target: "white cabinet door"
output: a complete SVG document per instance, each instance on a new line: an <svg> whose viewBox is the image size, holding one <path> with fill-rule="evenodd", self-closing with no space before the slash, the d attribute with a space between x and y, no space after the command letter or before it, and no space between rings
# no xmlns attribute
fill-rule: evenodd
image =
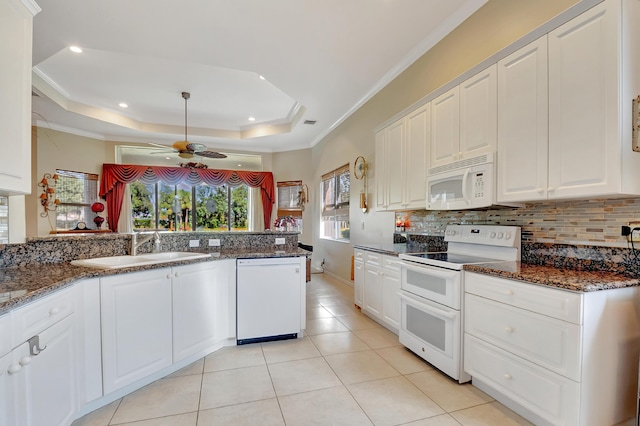
<svg viewBox="0 0 640 426"><path fill-rule="evenodd" d="M399 330L400 316L400 297L398 293L400 290L400 274L385 270L382 275L382 281L381 285L382 289L382 317L383 321L396 330Z"/></svg>
<svg viewBox="0 0 640 426"><path fill-rule="evenodd" d="M14 376L18 372L12 373L9 371L13 364L13 353L8 353L3 356L0 356L0 425L12 425L19 424L15 416L15 407L17 400L14 386L15 380Z"/></svg>
<svg viewBox="0 0 640 426"><path fill-rule="evenodd" d="M546 35L501 60L498 64L498 93L497 198L498 202L542 200L547 199L548 144L548 112L547 37Z"/></svg>
<svg viewBox="0 0 640 426"><path fill-rule="evenodd" d="M356 261L354 263L354 304L361 308L363 307L363 297L365 273L364 272L364 263Z"/></svg>
<svg viewBox="0 0 640 426"><path fill-rule="evenodd" d="M107 394L143 378L172 364L172 314L171 269L161 269L101 278L103 367L104 392Z"/></svg>
<svg viewBox="0 0 640 426"><path fill-rule="evenodd" d="M364 295L364 308L366 312L380 319L382 318L382 290L381 271L380 267L367 264L365 266Z"/></svg>
<svg viewBox="0 0 640 426"><path fill-rule="evenodd" d="M385 146L385 166L386 174L385 181L387 185L387 197L388 203L387 208L390 210L395 210L403 208L404 196L404 177L407 171L403 160L404 156L404 143L406 135L406 122L404 118L397 121L389 126Z"/></svg>
<svg viewBox="0 0 640 426"><path fill-rule="evenodd" d="M81 407L103 395L102 376L102 357L100 305L100 281L98 277L77 282L74 287L76 298L76 313L75 318L78 337L77 341L78 387L78 405Z"/></svg>
<svg viewBox="0 0 640 426"><path fill-rule="evenodd" d="M619 99L620 75L619 70L621 46L619 25L620 17L620 1L605 1L553 31L548 36L549 56L549 198L589 197L620 191L620 130L619 109L621 104ZM631 93L628 106L625 102L624 108L630 108L631 98L637 94ZM635 155L629 151L628 155Z"/></svg>
<svg viewBox="0 0 640 426"><path fill-rule="evenodd" d="M388 186L386 180L386 161L385 157L386 143L388 132L388 128L384 128L375 134L375 166L374 170L375 186L375 207L377 211L383 211L387 210L388 204L388 200L387 196Z"/></svg>
<svg viewBox="0 0 640 426"><path fill-rule="evenodd" d="M407 209L413 208L420 209L424 209L426 205L426 178L429 165L430 133L430 124L431 104L429 103L410 113L407 117L405 148L403 154L405 159L404 176L404 200L402 208Z"/></svg>
<svg viewBox="0 0 640 426"><path fill-rule="evenodd" d="M475 157L487 153L495 152L497 137L497 81L496 72L497 66L494 64L460 84L459 89L460 128L459 139L459 159Z"/></svg>
<svg viewBox="0 0 640 426"><path fill-rule="evenodd" d="M431 168L445 165L457 160L459 155L460 138L459 89L458 85L447 92L439 96L431 101L431 143L430 164Z"/></svg>
<svg viewBox="0 0 640 426"><path fill-rule="evenodd" d="M76 411L76 347L75 343L74 314L62 320L39 334L40 346L43 350L36 356L30 355L29 344L25 343L13 350L14 366L21 366L20 370L11 377L16 380L15 395L17 407L17 424L31 426L68 426L74 418Z"/></svg>
<svg viewBox="0 0 640 426"><path fill-rule="evenodd" d="M227 322L229 306L229 298L227 293L228 285L227 262L223 260L214 262L205 262L192 265L179 266L172 269L173 275L173 359L174 363L195 354L213 350L218 342L226 338Z"/></svg>
<svg viewBox="0 0 640 426"><path fill-rule="evenodd" d="M38 11L28 11L21 1L0 0L0 68L2 72L0 83L0 130L0 151L6 154L0 156L0 193L27 194L31 192L31 122L32 26L33 14Z"/></svg>

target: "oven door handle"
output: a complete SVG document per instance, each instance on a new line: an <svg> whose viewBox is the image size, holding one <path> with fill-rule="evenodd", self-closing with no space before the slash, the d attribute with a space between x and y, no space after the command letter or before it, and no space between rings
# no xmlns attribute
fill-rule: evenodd
<svg viewBox="0 0 640 426"><path fill-rule="evenodd" d="M424 303L416 298L409 295L403 292L399 292L400 299L403 299L413 305L418 307L419 309L428 313L434 316L439 317L442 319L455 320L458 312L452 313L447 311Z"/></svg>
<svg viewBox="0 0 640 426"><path fill-rule="evenodd" d="M404 268L419 273L445 279L454 279L461 274L459 270L451 270L447 269L430 267L429 265L417 264L413 262L405 261L399 261L401 268Z"/></svg>

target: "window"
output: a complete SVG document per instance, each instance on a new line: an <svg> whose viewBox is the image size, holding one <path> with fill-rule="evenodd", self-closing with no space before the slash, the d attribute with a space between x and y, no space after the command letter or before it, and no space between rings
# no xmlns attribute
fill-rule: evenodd
<svg viewBox="0 0 640 426"><path fill-rule="evenodd" d="M296 181L287 181L277 182L277 214L276 227L287 228L296 231L302 232L302 214L304 206L304 193L302 180Z"/></svg>
<svg viewBox="0 0 640 426"><path fill-rule="evenodd" d="M199 185L193 187L181 184L177 185L168 185L161 183L145 185L138 181L130 185L131 193L132 213L135 229L218 231L241 231L248 230L249 212L249 191L247 185L241 185L236 187Z"/></svg>
<svg viewBox="0 0 640 426"><path fill-rule="evenodd" d="M349 219L350 181L349 165L348 164L322 176L321 184L322 204L322 208L320 228L320 237L342 241L349 241L350 236Z"/></svg>
<svg viewBox="0 0 640 426"><path fill-rule="evenodd" d="M75 228L78 222L91 223L96 214L91 211L91 204L98 201L98 175L89 173L69 171L65 170L56 170L58 177L56 185L56 195L60 202L56 210L56 228L69 230Z"/></svg>

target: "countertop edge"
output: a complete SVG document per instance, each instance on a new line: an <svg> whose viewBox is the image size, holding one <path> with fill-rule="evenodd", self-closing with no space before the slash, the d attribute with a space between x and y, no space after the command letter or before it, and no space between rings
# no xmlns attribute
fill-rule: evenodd
<svg viewBox="0 0 640 426"><path fill-rule="evenodd" d="M295 251L269 252L238 252L232 253L212 252L210 257L175 261L113 269L98 269L72 265L68 262L45 264L38 264L39 268L69 268L68 276L51 281L20 296L0 303L0 316L1 316L48 295L71 286L82 280L157 269L214 261L243 258L305 257L310 256L311 252L300 248ZM2 270L6 272L15 272L25 267L10 267Z"/></svg>

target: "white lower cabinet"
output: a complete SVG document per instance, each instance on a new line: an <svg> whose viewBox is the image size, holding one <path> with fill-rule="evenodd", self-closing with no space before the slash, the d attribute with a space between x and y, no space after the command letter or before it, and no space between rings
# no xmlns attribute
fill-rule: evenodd
<svg viewBox="0 0 640 426"><path fill-rule="evenodd" d="M400 299L398 293L400 286L400 271L397 257L368 251L356 248L354 267L354 303L362 308L363 312L396 333L399 329L400 313Z"/></svg>
<svg viewBox="0 0 640 426"><path fill-rule="evenodd" d="M70 424L75 417L77 408L76 363L76 356L74 316L70 315L38 334L39 347L43 350L35 356L30 353L30 346L27 341L13 350L13 362L8 370L14 392L15 408L15 422L10 424L33 426L65 426Z"/></svg>
<svg viewBox="0 0 640 426"><path fill-rule="evenodd" d="M194 265L189 265L172 268L173 317L173 362L175 363L195 354L206 352L222 341L234 335L229 330L228 317L235 316L233 307L229 303L229 282L232 278L234 270L234 260L221 260L214 262L206 262Z"/></svg>
<svg viewBox="0 0 640 426"><path fill-rule="evenodd" d="M172 307L171 268L164 268L155 270L112 276L101 279L101 308L102 330L103 373L104 394L107 394L146 377L172 364Z"/></svg>
<svg viewBox="0 0 640 426"><path fill-rule="evenodd" d="M364 282L364 292L363 296L364 304L364 312L380 320L382 316L382 290L381 267L381 261L382 255L368 252L365 255L365 266L364 273L365 277Z"/></svg>
<svg viewBox="0 0 640 426"><path fill-rule="evenodd" d="M394 256L383 255L382 284L382 320L398 333L400 320L400 298L398 294L400 290L400 271L398 258Z"/></svg>
<svg viewBox="0 0 640 426"><path fill-rule="evenodd" d="M465 305L464 370L473 377L473 384L537 425L614 425L636 415L639 346L634 343L640 341L640 319L636 307L640 305L640 289L636 287L579 293L480 274L465 272Z"/></svg>
<svg viewBox="0 0 640 426"><path fill-rule="evenodd" d="M16 400L13 388L13 380L9 372L13 362L13 353L8 353L0 357L0 425L13 425L18 423L15 417L15 406Z"/></svg>

